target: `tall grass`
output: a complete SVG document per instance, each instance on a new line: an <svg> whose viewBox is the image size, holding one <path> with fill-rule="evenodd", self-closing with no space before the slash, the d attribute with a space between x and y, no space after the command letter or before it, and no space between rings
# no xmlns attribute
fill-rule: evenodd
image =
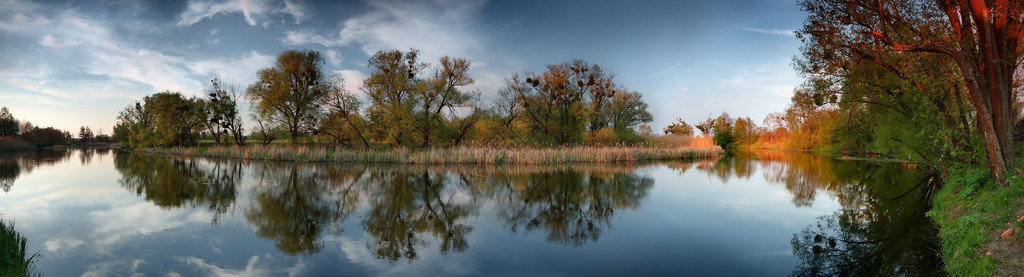
<svg viewBox="0 0 1024 277"><path fill-rule="evenodd" d="M417 149L404 148L382 149L350 149L335 147L297 146L254 146L246 147L222 146L203 148L155 148L138 150L144 153L167 155L239 158L253 160L312 161L376 163L431 164L549 164L591 162L629 162L653 160L688 159L716 156L721 149L715 147L690 147L678 148L643 146L583 146L548 148L520 148L466 147Z"/></svg>
<svg viewBox="0 0 1024 277"><path fill-rule="evenodd" d="M27 239L14 229L14 224L0 219L0 276L41 276L41 274L35 272L34 264L41 255L38 253L27 255Z"/></svg>

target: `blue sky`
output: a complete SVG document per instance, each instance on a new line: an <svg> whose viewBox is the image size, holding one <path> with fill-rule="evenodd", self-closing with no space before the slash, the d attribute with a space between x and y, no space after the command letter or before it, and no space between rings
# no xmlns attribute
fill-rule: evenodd
<svg viewBox="0 0 1024 277"><path fill-rule="evenodd" d="M732 116L750 117L759 123L767 113L784 110L795 87L802 82L790 64L801 43L791 33L800 27L806 16L792 0L642 1L309 1L305 0L165 1L44 1L0 0L0 95L0 105L9 107L16 118L72 131L83 125L109 135L120 110L149 94L167 90L198 96L213 77L245 87L256 79L255 71L272 65L276 56L287 49L313 49L329 58L324 70L344 75L348 89L356 91L365 75L368 56L381 49L420 49L424 61L433 62L446 55L470 58L470 72L485 103L491 103L506 76L514 72L539 72L547 65L579 58L600 65L615 74L618 85L642 93L654 116L653 129L660 130L679 116L690 122L726 111Z"/></svg>

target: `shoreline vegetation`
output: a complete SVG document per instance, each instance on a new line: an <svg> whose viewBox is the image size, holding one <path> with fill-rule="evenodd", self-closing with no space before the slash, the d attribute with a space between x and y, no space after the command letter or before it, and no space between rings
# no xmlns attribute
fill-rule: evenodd
<svg viewBox="0 0 1024 277"><path fill-rule="evenodd" d="M0 219L0 276L41 276L41 274L35 271L35 263L41 255L37 253L30 255L27 254L27 239L16 230L15 230L13 222L7 221Z"/></svg>
<svg viewBox="0 0 1024 277"><path fill-rule="evenodd" d="M723 151L718 147L668 147L646 146L576 146L554 147L473 147L465 146L446 148L427 148L421 149L400 147L388 149L356 149L327 146L287 146L283 145L261 146L257 145L248 147L228 146L154 148L137 149L136 152L157 155L226 158L253 160L321 162L418 164L549 164L572 163L625 162L706 158L715 157Z"/></svg>

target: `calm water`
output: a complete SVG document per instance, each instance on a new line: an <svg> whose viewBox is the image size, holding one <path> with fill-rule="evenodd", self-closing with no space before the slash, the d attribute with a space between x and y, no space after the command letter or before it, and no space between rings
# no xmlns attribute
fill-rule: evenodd
<svg viewBox="0 0 1024 277"><path fill-rule="evenodd" d="M158 276L403 275L570 276L615 275L773 276L829 274L872 275L934 275L941 265L936 253L935 228L927 218L929 177L909 165L840 161L804 154L768 152L697 162L674 162L639 165L609 165L480 167L470 166L442 167L273 163L155 157L104 150L13 153L0 156L0 213L28 238L31 250L44 255L36 266L47 276Z"/></svg>

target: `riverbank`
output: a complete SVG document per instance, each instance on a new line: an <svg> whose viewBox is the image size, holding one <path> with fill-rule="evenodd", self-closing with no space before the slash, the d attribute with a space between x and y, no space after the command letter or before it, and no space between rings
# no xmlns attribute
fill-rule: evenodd
<svg viewBox="0 0 1024 277"><path fill-rule="evenodd" d="M512 148L466 147L417 149L404 148L382 149L353 149L334 147L304 146L272 146L239 147L235 146L152 148L135 150L141 153L165 155L228 158L255 160L329 162L417 164L552 164L586 162L632 162L639 161L689 159L716 157L722 150L717 147L696 147L682 148L639 146L635 147L625 146L583 146L548 148Z"/></svg>
<svg viewBox="0 0 1024 277"><path fill-rule="evenodd" d="M1020 221L1024 215L1024 178L1020 175L1024 167L1019 166L1013 171L1017 174L1007 179L1008 187L996 186L985 167L976 166L968 168L955 170L947 176L943 186L933 198L933 208L928 214L940 227L939 235L942 247L942 256L947 272L952 276L1024 276L1024 262L1021 258L1024 254L1024 224Z"/></svg>

